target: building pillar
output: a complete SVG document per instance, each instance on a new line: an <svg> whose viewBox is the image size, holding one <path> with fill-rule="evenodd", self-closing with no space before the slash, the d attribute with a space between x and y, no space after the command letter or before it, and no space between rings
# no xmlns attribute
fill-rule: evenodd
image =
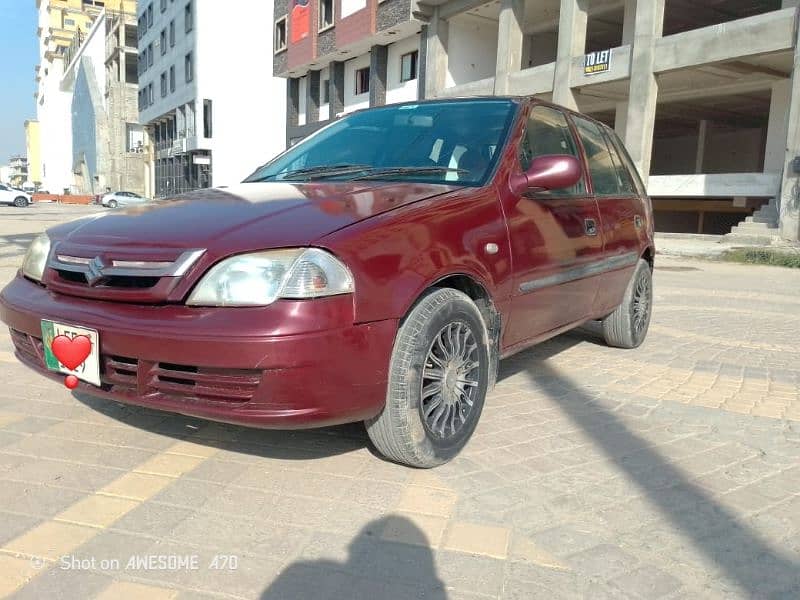
<svg viewBox="0 0 800 600"><path fill-rule="evenodd" d="M654 73L655 43L662 36L665 5L665 0L636 0L634 39L632 50L629 102L626 123L625 144L645 184L649 178L658 92L658 84Z"/></svg>
<svg viewBox="0 0 800 600"><path fill-rule="evenodd" d="M306 123L314 123L319 121L320 84L320 71L309 71L306 88Z"/></svg>
<svg viewBox="0 0 800 600"><path fill-rule="evenodd" d="M708 120L704 119L699 122L698 135L698 141L696 151L695 170L695 174L699 174L703 173L703 166L704 162L708 127Z"/></svg>
<svg viewBox="0 0 800 600"><path fill-rule="evenodd" d="M329 118L334 119L344 111L345 75L345 67L344 62L332 62L329 66L330 75L329 80L330 89L329 96L330 101L329 106Z"/></svg>
<svg viewBox="0 0 800 600"><path fill-rule="evenodd" d="M635 28L636 4L638 0L624 0L624 7L623 31L622 40L622 45L628 45L633 44L634 40Z"/></svg>
<svg viewBox="0 0 800 600"><path fill-rule="evenodd" d="M435 7L430 21L425 30L425 41L426 45L425 58L424 98L433 98L446 87L448 64L448 21L439 17L439 7Z"/></svg>
<svg viewBox="0 0 800 600"><path fill-rule="evenodd" d="M793 71L789 90L790 96L784 157L779 206L779 213L780 233L783 238L792 241L800 241L800 176L794 172L793 165L795 158L800 156L800 31L795 43Z"/></svg>
<svg viewBox="0 0 800 600"><path fill-rule="evenodd" d="M788 116L790 111L791 91L792 82L789 78L777 82L772 85L770 109L765 150L764 173L782 173L787 150Z"/></svg>
<svg viewBox="0 0 800 600"><path fill-rule="evenodd" d="M524 38L522 27L524 20L525 0L501 0L499 21L494 95L504 95L509 93L509 77L511 73L519 71L521 66Z"/></svg>
<svg viewBox="0 0 800 600"><path fill-rule="evenodd" d="M587 12L588 0L561 0L559 23L557 52L553 92L553 102L574 110L578 109L577 101L570 84L573 68L573 58L585 54L586 38L588 19Z"/></svg>
<svg viewBox="0 0 800 600"><path fill-rule="evenodd" d="M291 137L291 130L299 125L299 79L295 78L288 78L286 84L287 95L286 100L286 144L288 148Z"/></svg>
<svg viewBox="0 0 800 600"><path fill-rule="evenodd" d="M386 104L386 97L388 61L388 46L382 45L374 45L370 51L370 78L369 101L369 106L382 106Z"/></svg>
<svg viewBox="0 0 800 600"><path fill-rule="evenodd" d="M626 131L627 123L628 100L616 103L615 120L615 125L614 130L620 138L624 140Z"/></svg>

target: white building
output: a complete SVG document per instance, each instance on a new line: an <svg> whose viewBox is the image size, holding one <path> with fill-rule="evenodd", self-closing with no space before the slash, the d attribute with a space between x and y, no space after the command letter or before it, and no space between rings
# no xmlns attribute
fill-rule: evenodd
<svg viewBox="0 0 800 600"><path fill-rule="evenodd" d="M284 148L286 91L284 80L271 77L270 67L258 68L271 57L272 45L272 4L261 0L238 0L234 3L190 0L140 0L138 5L139 57L139 99L140 123L146 125L152 143L148 194L158 197L199 188L236 183Z"/></svg>

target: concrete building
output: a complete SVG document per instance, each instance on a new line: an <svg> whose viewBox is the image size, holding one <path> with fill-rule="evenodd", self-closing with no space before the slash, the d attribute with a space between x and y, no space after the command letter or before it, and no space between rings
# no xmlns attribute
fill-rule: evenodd
<svg viewBox="0 0 800 600"><path fill-rule="evenodd" d="M337 115L361 107L422 98L479 95L534 95L587 113L616 127L648 184L655 208L657 228L663 231L726 233L732 231L742 239L770 240L774 235L797 241L800 227L798 185L800 146L800 46L798 42L798 0L732 0L708 2L638 0L315 0L307 4L294 0L275 0L273 72L287 79L287 143L304 137Z"/></svg>
<svg viewBox="0 0 800 600"><path fill-rule="evenodd" d="M0 183L5 184L9 184L10 180L11 168L7 165L0 165Z"/></svg>
<svg viewBox="0 0 800 600"><path fill-rule="evenodd" d="M194 189L236 183L285 147L285 86L283 81L260 72L257 66L272 46L272 28L263 24L272 22L272 6L260 0L238 0L234 3L191 0L154 0L140 2L138 7L139 47L139 121L146 126L149 136L149 194L159 197Z"/></svg>
<svg viewBox="0 0 800 600"><path fill-rule="evenodd" d="M24 156L12 156L9 160L8 166L9 168L8 180L10 185L21 189L24 186L29 187L28 174L28 159Z"/></svg>
<svg viewBox="0 0 800 600"><path fill-rule="evenodd" d="M28 178L32 185L37 189L42 185L40 134L39 122L35 120L26 120L24 124L25 129L26 147L26 152L28 160Z"/></svg>
<svg viewBox="0 0 800 600"><path fill-rule="evenodd" d="M72 145L71 152L72 192L80 194L99 194L108 189L144 193L144 172L145 164L143 128L138 124L137 91L137 37L135 13L104 11L98 15L87 34L77 34L65 54L67 66L59 88L71 93Z"/></svg>
<svg viewBox="0 0 800 600"><path fill-rule="evenodd" d="M38 12L39 63L36 68L37 90L35 96L37 106L38 140L40 155L38 170L41 174L42 188L53 193L61 193L71 190L73 184L72 155L72 89L62 89L62 81L69 63L66 55L76 36L83 37L104 9L127 12L135 12L135 0L35 0Z"/></svg>

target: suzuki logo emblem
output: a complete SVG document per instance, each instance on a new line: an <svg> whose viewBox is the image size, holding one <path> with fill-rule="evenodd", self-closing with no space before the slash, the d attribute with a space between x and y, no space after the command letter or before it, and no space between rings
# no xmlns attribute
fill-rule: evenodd
<svg viewBox="0 0 800 600"><path fill-rule="evenodd" d="M87 281L90 286L94 286L105 277L103 273L104 264L101 257L97 256L88 263L88 272L86 275Z"/></svg>

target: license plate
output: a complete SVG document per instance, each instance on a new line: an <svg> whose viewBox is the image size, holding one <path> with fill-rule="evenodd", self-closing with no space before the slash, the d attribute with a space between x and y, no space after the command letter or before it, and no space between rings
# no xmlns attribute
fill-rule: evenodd
<svg viewBox="0 0 800 600"><path fill-rule="evenodd" d="M41 323L45 363L48 369L61 373L74 375L79 379L97 386L101 385L99 373L99 335L96 330L44 320ZM60 362L53 353L51 347L52 340L59 335L63 335L72 339L78 336L87 336L91 343L90 353L83 363L74 370L70 370Z"/></svg>

